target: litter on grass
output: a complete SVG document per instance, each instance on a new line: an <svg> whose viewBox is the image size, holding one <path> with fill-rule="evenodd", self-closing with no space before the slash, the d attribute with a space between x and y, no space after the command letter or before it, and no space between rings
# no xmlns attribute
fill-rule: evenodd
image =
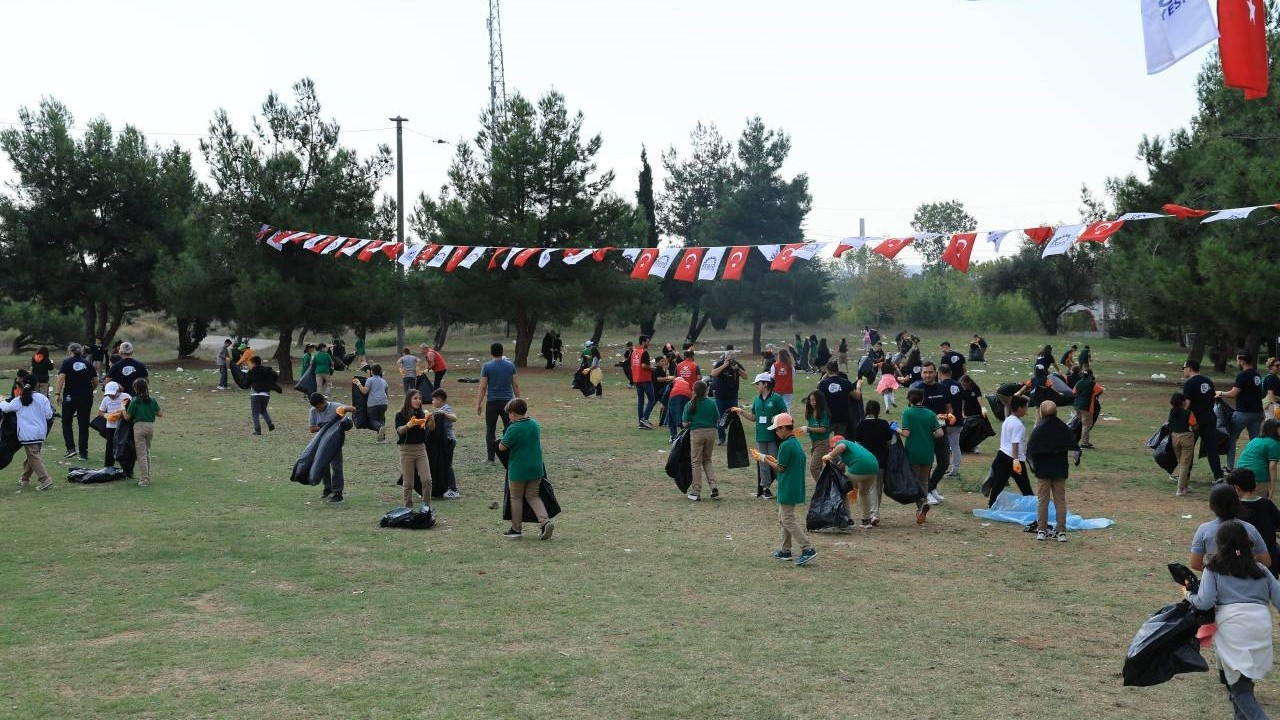
<svg viewBox="0 0 1280 720"><path fill-rule="evenodd" d="M1002 491L993 507L986 509L975 509L972 514L982 519L1016 524L1024 526L1036 521L1036 496L1024 496L1008 491ZM1067 530L1093 530L1106 528L1115 524L1114 520L1106 518L1086 519L1076 514L1068 513L1067 518ZM1051 500L1048 510L1049 518L1055 517L1055 506Z"/></svg>

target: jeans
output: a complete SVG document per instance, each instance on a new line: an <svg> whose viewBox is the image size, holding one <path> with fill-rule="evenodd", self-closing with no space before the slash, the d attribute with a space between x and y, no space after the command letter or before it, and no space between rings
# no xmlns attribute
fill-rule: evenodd
<svg viewBox="0 0 1280 720"><path fill-rule="evenodd" d="M219 373L219 387L224 389L228 387L228 368L225 364L218 367Z"/></svg>
<svg viewBox="0 0 1280 720"><path fill-rule="evenodd" d="M689 399L683 396L674 396L669 398L667 406L667 423L671 438L673 442L683 421L683 413Z"/></svg>
<svg viewBox="0 0 1280 720"><path fill-rule="evenodd" d="M762 492L770 487L774 481L775 475L773 469L762 460L757 462L758 495ZM761 455L770 455L776 457L779 447L779 441L757 441L757 449Z"/></svg>
<svg viewBox="0 0 1280 720"><path fill-rule="evenodd" d="M88 453L88 441L90 414L92 401L91 397L68 399L64 397L62 405L62 430L65 443L68 452L77 449L72 429L73 417L78 421L78 451L80 456L87 459Z"/></svg>
<svg viewBox="0 0 1280 720"><path fill-rule="evenodd" d="M448 439L446 443L446 447L444 451L445 458L446 476L446 489L457 492L456 475L453 468L453 459L456 446L456 439Z"/></svg>
<svg viewBox="0 0 1280 720"><path fill-rule="evenodd" d="M254 430L256 434L261 432L260 419L266 420L268 430L274 430L274 425L268 411L268 406L270 399L269 395L251 395L251 413Z"/></svg>
<svg viewBox="0 0 1280 720"><path fill-rule="evenodd" d="M490 400L486 402L485 411L486 441L487 459L491 462L495 460L498 440L495 436L498 418L502 421L504 432L510 425L510 418L504 407L509 400Z"/></svg>
<svg viewBox="0 0 1280 720"><path fill-rule="evenodd" d="M637 397L637 404L638 420L641 422L647 422L650 415L657 402L655 389L652 381L635 382L635 386Z"/></svg>
<svg viewBox="0 0 1280 720"><path fill-rule="evenodd" d="M1230 422L1227 455L1227 465L1234 468L1235 464L1237 440L1242 430L1247 430L1249 439L1253 439L1258 436L1263 418L1263 413L1249 413L1236 411L1232 414Z"/></svg>
<svg viewBox="0 0 1280 720"><path fill-rule="evenodd" d="M329 465L323 472L322 476L324 489L328 493L336 494L340 495L343 491L344 486L343 461L342 451L339 451L332 460ZM412 490L412 479L407 483L411 492Z"/></svg>
<svg viewBox="0 0 1280 720"><path fill-rule="evenodd" d="M1233 709L1234 720L1267 720L1267 715L1254 696L1254 681L1242 674L1240 678L1234 685L1228 685L1228 690Z"/></svg>
<svg viewBox="0 0 1280 720"><path fill-rule="evenodd" d="M959 473L961 458L960 436L962 428L958 424L945 429L945 436L948 444L950 455L949 473L954 475Z"/></svg>
<svg viewBox="0 0 1280 720"><path fill-rule="evenodd" d="M406 397L410 391L416 389L416 377L407 375L402 378L403 386Z"/></svg>
<svg viewBox="0 0 1280 720"><path fill-rule="evenodd" d="M715 399L718 414L723 418L730 408L735 407L738 399L735 397L730 398L728 397L723 398L717 395ZM726 440L726 431L724 425L717 423L717 433L718 441L722 443Z"/></svg>

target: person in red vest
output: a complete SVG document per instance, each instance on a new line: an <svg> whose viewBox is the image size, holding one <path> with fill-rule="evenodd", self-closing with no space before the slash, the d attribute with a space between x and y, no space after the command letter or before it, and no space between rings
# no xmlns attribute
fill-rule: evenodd
<svg viewBox="0 0 1280 720"><path fill-rule="evenodd" d="M631 379L636 390L637 398L638 425L639 429L655 429L648 419L657 403L655 389L652 380L652 359L648 350L649 338L640 335L638 345L632 352L629 359L631 372Z"/></svg>
<svg viewBox="0 0 1280 720"><path fill-rule="evenodd" d="M437 348L432 347L425 350L424 355L425 366L434 373L433 387L439 388L447 370L447 366L444 357Z"/></svg>
<svg viewBox="0 0 1280 720"><path fill-rule="evenodd" d="M792 354L786 347L778 352L777 360L772 364L771 373L774 380L773 391L780 395L788 411L791 407L793 392L795 366Z"/></svg>
<svg viewBox="0 0 1280 720"><path fill-rule="evenodd" d="M676 365L675 370L675 375L680 378L686 381L690 387L701 378L700 370L694 359L695 354L693 349L686 349L683 353L683 360Z"/></svg>

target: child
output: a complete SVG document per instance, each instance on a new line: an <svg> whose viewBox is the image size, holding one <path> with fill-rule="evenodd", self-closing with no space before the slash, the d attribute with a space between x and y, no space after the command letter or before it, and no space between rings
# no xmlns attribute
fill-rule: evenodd
<svg viewBox="0 0 1280 720"><path fill-rule="evenodd" d="M457 499L462 497L457 490L456 477L453 467L453 457L456 446L456 438L453 427L457 420L457 416L454 410L447 402L447 391L437 388L432 393L431 402L438 420L441 422L446 439L445 460L444 465L446 469L445 476L447 490L444 494L444 498Z"/></svg>
<svg viewBox="0 0 1280 720"><path fill-rule="evenodd" d="M778 485L777 498L782 539L782 547L774 552L773 557L785 561L793 559L791 548L794 540L803 549L795 562L797 566L806 565L816 554L816 550L796 520L795 508L805 502L805 458L803 450L793 431L794 421L789 413L783 412L775 415L768 429L781 439L776 457L755 452L758 460L766 464L777 473Z"/></svg>
<svg viewBox="0 0 1280 720"><path fill-rule="evenodd" d="M309 432L315 434L328 422L349 412L355 413L355 406L345 406L336 402L330 402L324 394L317 391L309 395ZM343 454L340 448L323 473L324 490L320 500L335 503L343 502L344 479L343 468ZM412 478L407 481L411 493L412 490Z"/></svg>
<svg viewBox="0 0 1280 720"><path fill-rule="evenodd" d="M132 422L132 426L136 457L140 470L139 487L146 487L150 485L151 475L151 468L149 450L154 437L154 426L156 418L163 416L158 402L150 396L148 383L145 378L138 378L133 385L134 394L132 399L122 410L124 419Z"/></svg>
<svg viewBox="0 0 1280 720"><path fill-rule="evenodd" d="M46 346L40 345L31 359L31 378L35 385L35 391L47 397L50 379L50 374L55 368Z"/></svg>
<svg viewBox="0 0 1280 720"><path fill-rule="evenodd" d="M804 403L806 424L803 431L808 434L811 441L809 472L811 476L816 483L822 472L823 466L823 456L831 450L831 421L826 400L826 396L821 390L815 390L805 397Z"/></svg>
<svg viewBox="0 0 1280 720"><path fill-rule="evenodd" d="M125 406L131 398L128 394L123 392L120 385L115 381L109 381L104 388L104 396L99 407L99 415L106 419L107 430L105 435L106 443L104 465L108 467L114 466L116 460L114 453L115 435L120 421L123 417L123 411ZM131 478L134 466L134 459L121 459L120 463L127 476Z"/></svg>
<svg viewBox="0 0 1280 720"><path fill-rule="evenodd" d="M403 386L406 394L410 391L416 389L419 359L414 355L409 347L402 348L402 354L398 361L398 368L403 380Z"/></svg>
<svg viewBox="0 0 1280 720"><path fill-rule="evenodd" d="M700 501L702 478L705 474L713 498L718 498L719 494L712 459L719 416L716 405L708 396L708 384L704 381L698 380L693 383L693 398L684 408L682 420L684 425L689 428L692 485L687 495L690 501Z"/></svg>
<svg viewBox="0 0 1280 720"><path fill-rule="evenodd" d="M1022 495L1029 496L1034 495L1022 464L1026 459L1025 427L1022 419L1028 412L1028 399L1021 395L1013 395L1009 401L1009 412L1002 424L1000 436L1000 448L992 462L989 483L989 487L984 486L988 494L988 507L992 507L1011 477L1015 481Z"/></svg>
<svg viewBox="0 0 1280 720"><path fill-rule="evenodd" d="M540 529L539 539L546 540L552 536L554 524L549 518L539 493L544 471L544 463L540 440L540 426L535 420L529 417L527 403L523 398L516 397L506 403L504 408L511 421L498 444L498 450L509 453L507 468L507 482L509 489L511 517L511 526L503 535L510 539L522 539L523 504L528 503L539 523Z"/></svg>
<svg viewBox="0 0 1280 720"><path fill-rule="evenodd" d="M366 396L366 417L370 426L377 426L377 431L376 443L385 443L386 434L385 429L385 419L389 403L388 386L382 375L382 368L380 364L373 364L370 369L370 375L362 384L358 378L352 378L352 385Z"/></svg>
<svg viewBox="0 0 1280 720"><path fill-rule="evenodd" d="M862 514L860 525L864 530L878 526L879 505L882 489L880 485L880 475L881 467L875 455L856 441L836 435L832 437L832 449L823 457L821 461L836 463L853 483L856 488Z"/></svg>
<svg viewBox="0 0 1280 720"><path fill-rule="evenodd" d="M1167 422L1171 433L1171 444L1178 462L1174 472L1178 485L1175 496L1185 496L1190 492L1189 481L1194 455L1195 435L1193 431L1194 420L1190 411L1190 400L1179 392L1174 392L1170 399L1170 409Z"/></svg>
<svg viewBox="0 0 1280 720"><path fill-rule="evenodd" d="M1264 545L1271 559L1270 568L1274 576L1280 561L1280 553L1277 549L1276 542L1277 529L1280 528L1280 511L1272 500L1256 495L1257 483L1253 472L1247 468L1238 468L1224 476L1224 482L1234 487L1240 499L1239 519L1254 526L1262 537Z"/></svg>
<svg viewBox="0 0 1280 720"><path fill-rule="evenodd" d="M395 415L394 422L399 452L405 507L413 508L415 476L420 483L422 503L420 509L420 514L431 514L430 501L432 479L425 445L427 433L434 427L434 416L424 413L421 393L415 389L407 392L402 409Z"/></svg>
<svg viewBox="0 0 1280 720"><path fill-rule="evenodd" d="M935 447L934 440L944 436L944 432L935 413L923 405L925 394L921 388L911 388L907 394L909 407L903 411L901 426L897 433L905 439L907 458L912 470L920 485L922 498L916 501L917 507L916 521L918 525L925 524L930 505L926 502L930 473L935 456Z"/></svg>
<svg viewBox="0 0 1280 720"><path fill-rule="evenodd" d="M892 371L882 373L882 374L877 386L877 392L881 394L884 408L886 414L890 414L892 408L896 407L894 390L900 386L895 375Z"/></svg>

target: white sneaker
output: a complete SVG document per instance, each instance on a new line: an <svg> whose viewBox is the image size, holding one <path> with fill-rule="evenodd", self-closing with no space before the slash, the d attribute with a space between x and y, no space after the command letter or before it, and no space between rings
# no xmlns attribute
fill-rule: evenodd
<svg viewBox="0 0 1280 720"><path fill-rule="evenodd" d="M941 495L939 491L935 489L932 494L936 498L939 503L945 500L945 497Z"/></svg>
<svg viewBox="0 0 1280 720"><path fill-rule="evenodd" d="M448 490L444 493L444 497L450 499L457 499L462 497L461 494L454 490Z"/></svg>
<svg viewBox="0 0 1280 720"><path fill-rule="evenodd" d="M926 495L926 502L930 505L938 505L941 501L937 497L935 492L931 492Z"/></svg>
<svg viewBox="0 0 1280 720"><path fill-rule="evenodd" d="M691 493L687 495L687 499L691 501L699 501L700 499L700 495Z"/></svg>

